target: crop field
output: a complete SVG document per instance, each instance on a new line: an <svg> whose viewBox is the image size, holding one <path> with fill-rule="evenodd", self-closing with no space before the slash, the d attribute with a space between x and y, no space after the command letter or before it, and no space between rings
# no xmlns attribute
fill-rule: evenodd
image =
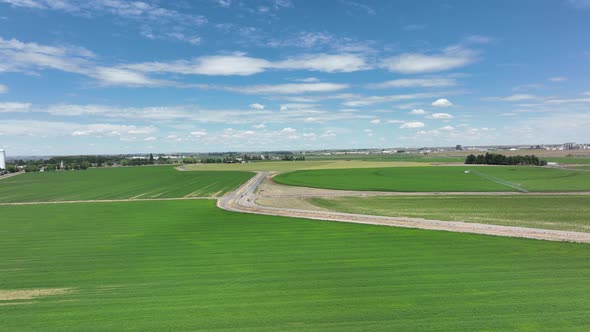
<svg viewBox="0 0 590 332"><path fill-rule="evenodd" d="M437 220L452 221L474 222L488 224L586 232L590 232L590 196L523 195L495 196L405 196L359 197L313 198L308 201L319 207L333 211L351 213L400 217L413 217Z"/></svg>
<svg viewBox="0 0 590 332"><path fill-rule="evenodd" d="M91 200L132 199L194 197L220 196L236 188L253 176L253 173L241 172L180 172L171 167L130 167L89 169L85 171L48 172L34 173L28 173L0 180L0 202L60 201Z"/></svg>
<svg viewBox="0 0 590 332"><path fill-rule="evenodd" d="M243 164L195 164L182 166L186 169L193 171L281 171L309 170L316 169L337 169L360 168L390 167L411 166L426 166L426 163L408 162L374 161L352 160L339 160L307 161L269 161L255 162Z"/></svg>
<svg viewBox="0 0 590 332"><path fill-rule="evenodd" d="M275 177L275 181L282 184L320 188L348 190L381 191L419 192L433 192L437 191L456 192L533 191L590 191L590 172L536 167L482 166L432 166L430 167L409 167L335 170L304 170L281 174Z"/></svg>
<svg viewBox="0 0 590 332"><path fill-rule="evenodd" d="M3 330L39 330L48 331L115 330L311 330L333 331L354 330L586 330L590 324L590 257L588 245L373 226L232 213L216 209L213 201L137 201L133 202L60 204L23 206L0 206L2 249L0 253L0 321Z"/></svg>

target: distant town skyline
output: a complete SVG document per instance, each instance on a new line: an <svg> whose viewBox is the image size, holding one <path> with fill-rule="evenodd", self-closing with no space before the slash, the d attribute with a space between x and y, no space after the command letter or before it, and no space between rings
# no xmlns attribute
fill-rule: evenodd
<svg viewBox="0 0 590 332"><path fill-rule="evenodd" d="M589 143L590 137L590 2L584 0L463 2L391 1L204 0L199 2L157 1L0 0L0 147L12 155L55 155L132 153L349 149L356 148L541 144Z"/></svg>

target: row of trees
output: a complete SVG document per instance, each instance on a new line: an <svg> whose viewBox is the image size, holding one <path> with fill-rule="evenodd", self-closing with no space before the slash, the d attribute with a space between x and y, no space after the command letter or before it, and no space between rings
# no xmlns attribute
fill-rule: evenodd
<svg viewBox="0 0 590 332"><path fill-rule="evenodd" d="M476 156L471 154L465 159L465 164L475 164L498 165L526 165L543 166L547 165L547 161L540 159L535 155L513 156L507 156L500 154L491 153L487 153L484 155L480 155Z"/></svg>

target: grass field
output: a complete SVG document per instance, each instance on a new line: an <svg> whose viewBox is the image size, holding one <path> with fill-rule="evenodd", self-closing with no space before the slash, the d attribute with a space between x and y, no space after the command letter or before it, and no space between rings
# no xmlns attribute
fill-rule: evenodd
<svg viewBox="0 0 590 332"><path fill-rule="evenodd" d="M371 197L366 198L356 197L343 197L326 199L320 198L309 199L310 203L322 208L339 212L402 217L413 217L438 220L474 222L488 224L528 227L548 229L590 232L590 196L551 196L521 195L517 196L425 196Z"/></svg>
<svg viewBox="0 0 590 332"><path fill-rule="evenodd" d="M409 162L364 161L360 160L337 160L309 161L269 161L255 162L243 164L199 164L185 165L184 167L189 170L198 171L204 170L209 171L290 171L301 170L324 169L337 169L360 168L390 167L411 166L425 166L425 163Z"/></svg>
<svg viewBox="0 0 590 332"><path fill-rule="evenodd" d="M83 171L28 173L0 180L0 202L57 201L90 200L141 198L165 198L211 196L220 196L229 191L233 190L253 176L250 172L180 172L171 167L131 167L90 169Z"/></svg>
<svg viewBox="0 0 590 332"><path fill-rule="evenodd" d="M586 172L536 167L504 167L433 166L429 167L410 167L336 170L304 170L281 174L274 178L276 182L290 185L334 189L374 191L425 192L440 191L456 192L515 191L521 190L532 191L583 191L590 190L590 172ZM471 172L466 174L467 169Z"/></svg>
<svg viewBox="0 0 590 332"><path fill-rule="evenodd" d="M590 249L588 245L339 223L230 213L216 208L213 201L145 201L137 202L19 206L0 206L2 249L0 255L0 324L4 330L80 331L85 330L204 330L221 329L241 331L279 330L364 331L451 330L587 330L590 326ZM37 295L49 293L52 288L56 295L34 296L22 290L37 290Z"/></svg>

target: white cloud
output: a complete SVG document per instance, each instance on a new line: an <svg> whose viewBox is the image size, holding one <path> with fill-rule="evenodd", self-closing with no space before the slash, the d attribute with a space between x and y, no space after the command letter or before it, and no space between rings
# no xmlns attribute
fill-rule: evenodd
<svg viewBox="0 0 590 332"><path fill-rule="evenodd" d="M469 49L459 46L452 46L444 49L442 53L430 55L417 53L408 53L388 58L383 60L382 66L390 71L400 73L411 74L443 71L462 67L470 64L476 61L477 57L475 52Z"/></svg>
<svg viewBox="0 0 590 332"><path fill-rule="evenodd" d="M90 60L95 57L93 53L83 48L68 46L48 46L35 43L25 43L15 39L6 40L0 37L0 72L31 72L35 70L52 69L75 73L87 73L86 67L90 64Z"/></svg>
<svg viewBox="0 0 590 332"><path fill-rule="evenodd" d="M0 113L18 113L29 112L31 108L32 104L28 103L10 102L0 102Z"/></svg>
<svg viewBox="0 0 590 332"><path fill-rule="evenodd" d="M505 101L510 102L514 101L533 100L540 99L540 97L534 95L528 94L514 94L509 96L503 97L497 97L487 98L484 100L501 101Z"/></svg>
<svg viewBox="0 0 590 332"><path fill-rule="evenodd" d="M253 109L260 110L261 110L265 109L265 105L258 103L252 103L254 104L250 104L249 107Z"/></svg>
<svg viewBox="0 0 590 332"><path fill-rule="evenodd" d="M309 78L304 78L292 80L296 82L309 83L316 83L320 82L320 79L313 77L307 77Z"/></svg>
<svg viewBox="0 0 590 332"><path fill-rule="evenodd" d="M129 138L134 135L145 135L153 133L158 130L154 127L140 127L133 125L124 125L102 124L91 124L85 125L68 123L68 125L77 127L76 129L65 131L63 134L74 136L84 136L107 137L114 137Z"/></svg>
<svg viewBox="0 0 590 332"><path fill-rule="evenodd" d="M590 103L590 98L566 98L564 99L550 99L545 101L546 103L551 104L566 104L585 103Z"/></svg>
<svg viewBox="0 0 590 332"><path fill-rule="evenodd" d="M152 136L144 138L144 141L155 141L158 139L155 137Z"/></svg>
<svg viewBox="0 0 590 332"><path fill-rule="evenodd" d="M283 133L288 134L292 134L296 132L298 130L288 127L281 129L282 134Z"/></svg>
<svg viewBox="0 0 590 332"><path fill-rule="evenodd" d="M381 122L381 120L379 119L374 119L369 122L372 124L380 124Z"/></svg>
<svg viewBox="0 0 590 332"><path fill-rule="evenodd" d="M190 132L190 135L194 137L200 137L198 138L202 137L207 136L207 132L203 130L196 130L198 131L194 131Z"/></svg>
<svg viewBox="0 0 590 332"><path fill-rule="evenodd" d="M0 2L4 2L19 7L25 7L38 10L53 10L65 12L74 15L82 17L91 17L97 14L109 14L125 19L135 21L142 25L141 34L146 37L152 39L170 38L177 40L183 40L194 44L198 38L195 34L196 28L207 23L207 19L201 15L193 15L160 6L150 2L115 0L94 0L90 1L82 0L1 0Z"/></svg>
<svg viewBox="0 0 590 332"><path fill-rule="evenodd" d="M417 115L423 115L428 113L425 110L421 109L414 109L408 114Z"/></svg>
<svg viewBox="0 0 590 332"><path fill-rule="evenodd" d="M99 67L91 75L100 81L103 85L136 86L157 86L166 84L164 81L154 80L147 77L141 73L136 72L124 69L117 68Z"/></svg>
<svg viewBox="0 0 590 332"><path fill-rule="evenodd" d="M340 2L357 11L359 11L369 15L375 15L376 13L375 9L367 5L367 4L355 1L347 0L340 0Z"/></svg>
<svg viewBox="0 0 590 332"><path fill-rule="evenodd" d="M262 123L263 124L258 124L251 126L255 129L262 129L266 128L266 125Z"/></svg>
<svg viewBox="0 0 590 332"><path fill-rule="evenodd" d="M399 79L388 81L382 83L372 84L368 85L369 88L398 88L421 87L425 88L430 87L448 87L456 85L456 81L454 79L444 78L430 78L426 79Z"/></svg>
<svg viewBox="0 0 590 332"><path fill-rule="evenodd" d="M6 85L0 84L0 94L3 93L9 92L8 91L8 87Z"/></svg>
<svg viewBox="0 0 590 332"><path fill-rule="evenodd" d="M553 77L549 78L549 81L556 82L562 82L567 80L567 78L565 77Z"/></svg>
<svg viewBox="0 0 590 332"><path fill-rule="evenodd" d="M319 105L304 103L292 103L288 104L284 104L280 105L280 111L294 110L298 110L313 109L317 107Z"/></svg>
<svg viewBox="0 0 590 332"><path fill-rule="evenodd" d="M331 92L345 89L349 87L347 84L327 83L294 83L290 84L266 85L238 86L199 86L199 87L225 90L248 94L297 94L308 93Z"/></svg>
<svg viewBox="0 0 590 332"><path fill-rule="evenodd" d="M288 58L287 59L274 62L259 58L249 57L239 53L232 55L205 56L188 60L179 60L167 62L152 62L128 64L121 67L146 73L173 73L189 75L231 76L235 75L240 76L247 76L264 72L268 70L303 70L327 72L350 72L368 69L368 66L363 58L357 55L349 54L311 54Z"/></svg>
<svg viewBox="0 0 590 332"><path fill-rule="evenodd" d="M351 107L367 106L380 103L419 99L430 98L440 94L428 93L417 93L415 94L386 95L382 96L362 96L356 95L348 96L344 96L347 100L342 104L346 106Z"/></svg>
<svg viewBox="0 0 590 332"><path fill-rule="evenodd" d="M446 126L439 128L439 130L444 131L454 131L455 129L455 127L451 126Z"/></svg>
<svg viewBox="0 0 590 332"><path fill-rule="evenodd" d="M427 116L427 118L432 119L450 119L454 118L451 114L445 113L434 113L432 114Z"/></svg>
<svg viewBox="0 0 590 332"><path fill-rule="evenodd" d="M391 124L400 124L406 122L401 120L391 119L393 120L387 120L386 123Z"/></svg>
<svg viewBox="0 0 590 332"><path fill-rule="evenodd" d="M370 69L364 58L358 55L352 54L322 54L315 54L305 55L289 58L285 60L273 63L270 67L276 69L301 70L306 70L332 73L337 72L352 72Z"/></svg>
<svg viewBox="0 0 590 332"><path fill-rule="evenodd" d="M453 105L449 100L442 98L444 99L439 99L432 103L432 106L439 107L449 107Z"/></svg>
<svg viewBox="0 0 590 332"><path fill-rule="evenodd" d="M426 125L425 124L421 122L405 122L399 127L402 129L407 129L422 128Z"/></svg>
<svg viewBox="0 0 590 332"><path fill-rule="evenodd" d="M232 0L214 0L216 3L222 7L227 8L231 6L232 2Z"/></svg>
<svg viewBox="0 0 590 332"><path fill-rule="evenodd" d="M313 108L288 108L281 111L246 109L202 109L192 105L180 106L140 107L121 107L105 105L90 105L58 104L45 107L31 107L30 112L41 112L56 116L79 116L94 117L110 119L114 118L145 121L161 123L172 123L180 121L184 123L212 123L235 124L282 123L307 123L311 117L314 122L329 122L343 120L363 120L368 121L374 117L370 115L344 112L336 112Z"/></svg>

